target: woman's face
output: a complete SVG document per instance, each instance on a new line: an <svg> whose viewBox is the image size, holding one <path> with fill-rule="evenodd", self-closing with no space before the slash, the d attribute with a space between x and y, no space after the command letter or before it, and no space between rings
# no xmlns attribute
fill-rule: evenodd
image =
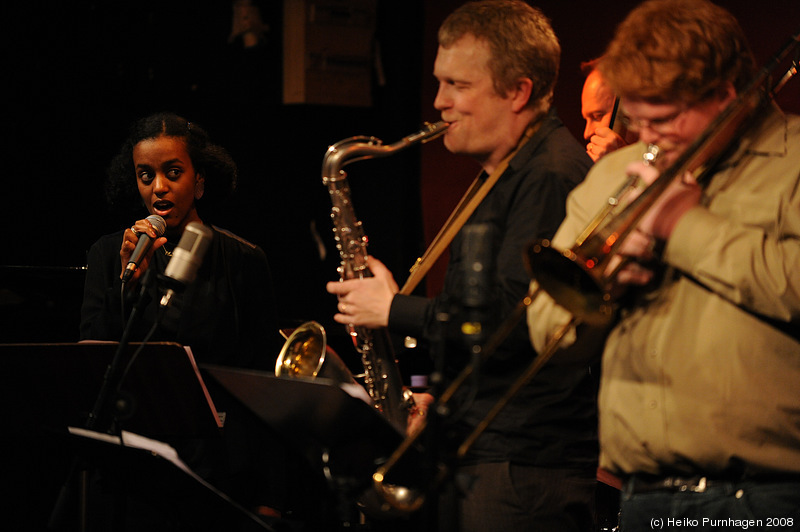
<svg viewBox="0 0 800 532"><path fill-rule="evenodd" d="M201 222L194 202L202 196L205 179L197 173L189 156L184 139L178 137L160 136L155 138L142 140L133 147L133 159L139 193L148 211L164 218L167 225L167 234L180 235L188 223L195 221Z"/></svg>

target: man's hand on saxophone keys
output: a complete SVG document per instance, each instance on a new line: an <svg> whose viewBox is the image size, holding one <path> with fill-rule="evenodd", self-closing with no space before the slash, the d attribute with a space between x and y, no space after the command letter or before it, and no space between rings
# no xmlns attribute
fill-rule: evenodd
<svg viewBox="0 0 800 532"><path fill-rule="evenodd" d="M399 288L388 268L378 260L370 256L368 260L368 265L373 277L353 279L327 283L326 289L329 293L337 295L339 301L334 319L338 323L370 328L378 328L388 326L389 313L392 301Z"/></svg>

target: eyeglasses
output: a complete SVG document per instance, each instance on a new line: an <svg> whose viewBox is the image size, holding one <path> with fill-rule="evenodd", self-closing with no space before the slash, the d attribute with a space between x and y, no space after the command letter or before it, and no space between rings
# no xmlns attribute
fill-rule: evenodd
<svg viewBox="0 0 800 532"><path fill-rule="evenodd" d="M617 120L629 131L635 133L639 133L642 129L647 128L656 133L661 135L666 134L674 130L675 123L682 114L690 108L689 106L682 106L676 111L666 116L649 119L633 119L622 112Z"/></svg>

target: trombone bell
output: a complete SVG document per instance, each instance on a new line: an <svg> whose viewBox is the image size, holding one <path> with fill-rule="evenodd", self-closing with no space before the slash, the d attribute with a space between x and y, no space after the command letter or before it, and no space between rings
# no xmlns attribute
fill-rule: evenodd
<svg viewBox="0 0 800 532"><path fill-rule="evenodd" d="M560 251L553 247L549 240L539 240L528 247L526 257L531 275L552 298L582 322L593 325L605 325L611 320L613 313L613 305L611 296L601 285L602 272L596 271L604 265L584 260L572 250Z"/></svg>

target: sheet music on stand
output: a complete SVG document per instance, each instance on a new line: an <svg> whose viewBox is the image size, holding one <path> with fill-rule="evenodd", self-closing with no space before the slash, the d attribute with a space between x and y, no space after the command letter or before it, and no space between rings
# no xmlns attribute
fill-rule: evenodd
<svg viewBox="0 0 800 532"><path fill-rule="evenodd" d="M77 427L68 427L68 432L73 435L88 438L122 447L147 450L154 456L160 457L170 462L179 469L185 472L202 483L207 484L188 467L179 457L177 451L173 447L166 443L123 430L119 436L89 430Z"/></svg>
<svg viewBox="0 0 800 532"><path fill-rule="evenodd" d="M115 484L124 485L126 491L139 501L146 501L148 507L157 508L166 519L178 520L182 527L190 526L194 530L234 530L238 531L273 530L270 526L214 487L189 468L178 455L178 451L167 443L122 430L119 436L101 433L77 427L69 427L70 443L78 454L110 476Z"/></svg>

